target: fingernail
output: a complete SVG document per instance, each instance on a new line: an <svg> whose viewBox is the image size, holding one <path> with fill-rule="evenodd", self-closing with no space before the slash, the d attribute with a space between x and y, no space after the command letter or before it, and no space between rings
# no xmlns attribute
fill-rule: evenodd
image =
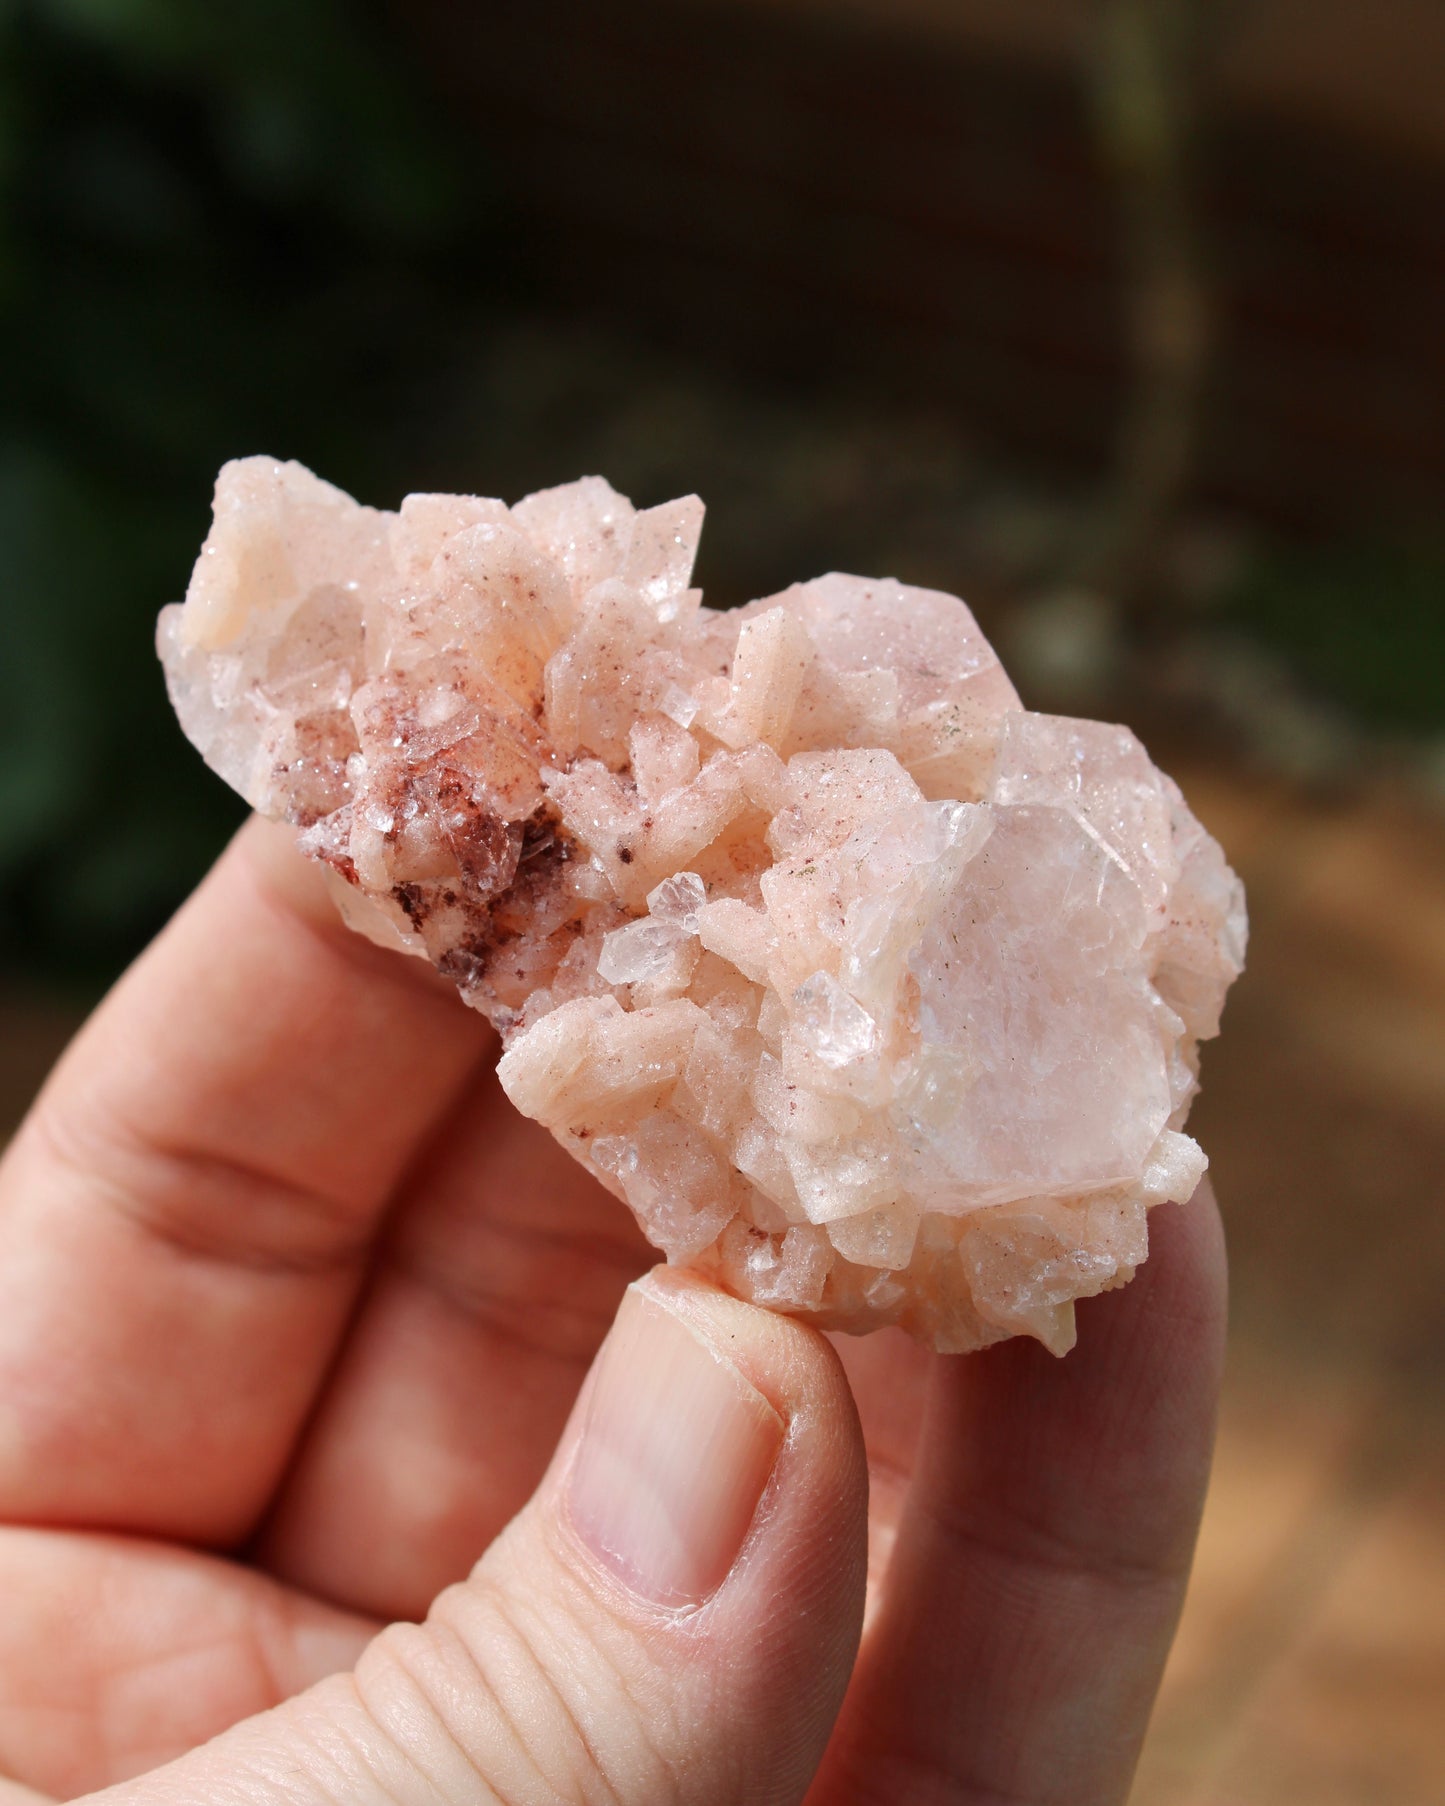
<svg viewBox="0 0 1445 1806"><path fill-rule="evenodd" d="M700 1603L720 1587L739 1554L782 1444L785 1427L779 1414L734 1365L683 1318L637 1285L630 1289L597 1362L568 1485L568 1507L575 1530L590 1549L627 1586L653 1604L671 1607Z"/></svg>

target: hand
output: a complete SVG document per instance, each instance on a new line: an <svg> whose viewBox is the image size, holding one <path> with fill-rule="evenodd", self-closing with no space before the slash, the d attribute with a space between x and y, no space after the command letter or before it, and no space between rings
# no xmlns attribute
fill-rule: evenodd
<svg viewBox="0 0 1445 1806"><path fill-rule="evenodd" d="M499 1095L490 1032L426 970L345 932L285 834L254 822L75 1042L0 1166L0 1732L0 1804L106 1788L113 1806L502 1802L875 1803L1122 1802L1179 1607L1206 1476L1221 1358L1224 1262L1212 1199L1154 1213L1151 1258L1130 1288L1081 1308L1079 1348L1062 1362L1019 1341L971 1358L931 1357L893 1334L843 1344L661 1270L623 1211Z"/></svg>

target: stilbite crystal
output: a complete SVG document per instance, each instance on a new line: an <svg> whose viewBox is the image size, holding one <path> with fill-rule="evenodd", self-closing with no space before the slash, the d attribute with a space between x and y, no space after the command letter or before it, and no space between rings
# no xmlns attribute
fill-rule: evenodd
<svg viewBox="0 0 1445 1806"><path fill-rule="evenodd" d="M962 602L895 582L831 574L730 613L707 610L689 580L703 511L694 497L641 512L595 477L505 505L470 497L409 496L394 515L361 507L299 466L256 457L227 465L185 604L162 612L158 640L177 714L207 761L261 813L295 823L351 926L386 946L430 959L503 1033L506 1092L627 1203L667 1257L708 1269L736 1293L828 1326L860 1331L895 1322L940 1349L965 1350L1023 1332L1061 1353L1073 1343L1073 1301L1125 1282L1145 1257L1149 1206L1189 1197L1205 1161L1182 1127L1196 1086L1198 1040L1211 1035L1245 949L1243 893L1217 847L1127 729L1027 712Z"/></svg>

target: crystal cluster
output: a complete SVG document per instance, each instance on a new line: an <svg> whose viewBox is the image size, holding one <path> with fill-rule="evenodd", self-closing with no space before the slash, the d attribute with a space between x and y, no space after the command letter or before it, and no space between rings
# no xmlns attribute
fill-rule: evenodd
<svg viewBox="0 0 1445 1806"><path fill-rule="evenodd" d="M226 465L186 601L161 614L159 646L180 722L212 767L262 813L294 823L351 925L386 946L429 959L503 1034L500 1077L510 1097L628 1204L668 1259L701 1267L742 1297L854 1332L896 1322L937 1348L961 1351L1024 1332L1062 1353L1073 1341L1073 1301L1127 1281L1147 1253L1146 1209L1190 1196L1205 1162L1182 1125L1246 937L1242 892L1217 847L1127 729L1028 712L961 601L892 581L831 574L728 613L705 608L690 578L703 509L693 497L641 512L595 477L520 501L414 494L393 514L364 508L297 465L253 458Z"/></svg>

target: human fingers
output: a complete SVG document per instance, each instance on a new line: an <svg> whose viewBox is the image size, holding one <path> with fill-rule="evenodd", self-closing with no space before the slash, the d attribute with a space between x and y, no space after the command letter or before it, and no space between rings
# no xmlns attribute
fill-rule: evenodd
<svg viewBox="0 0 1445 1806"><path fill-rule="evenodd" d="M339 925L316 872L297 857L286 832L252 821L157 942L120 982L68 1052L0 1165L0 1516L39 1522L87 1523L224 1544L247 1532L275 1484L351 1309L378 1223L400 1172L487 1054L490 1031L416 962L385 955Z"/></svg>
<svg viewBox="0 0 1445 1806"><path fill-rule="evenodd" d="M0 1778L0 1806L52 1806L51 1801L45 1796L18 1783Z"/></svg>
<svg viewBox="0 0 1445 1806"><path fill-rule="evenodd" d="M840 1357L859 1412L869 1473L868 1577L864 1636L882 1608L893 1554L912 1479L931 1376L938 1357L900 1330L889 1329L861 1337L839 1334L829 1336Z"/></svg>
<svg viewBox="0 0 1445 1806"><path fill-rule="evenodd" d="M1187 1208L1162 1207L1151 1216L1150 1258L1124 1292L1081 1306L1078 1347L1060 1362L1023 1340L937 1363L918 1462L880 1613L872 1623L813 1806L907 1801L913 1806L991 1801L1113 1806L1124 1801L1182 1599L1206 1485L1222 1362L1225 1292L1222 1234L1212 1195L1204 1187Z"/></svg>
<svg viewBox="0 0 1445 1806"><path fill-rule="evenodd" d="M171 1544L134 1537L12 1527L0 1533L0 1775L64 1800L154 1767L330 1674L350 1669L379 1627L291 1591L244 1565Z"/></svg>
<svg viewBox="0 0 1445 1806"><path fill-rule="evenodd" d="M350 1332L256 1545L257 1560L295 1585L383 1618L420 1616L442 1587L461 1578L536 1488L627 1285L656 1260L629 1214L537 1124L521 1117L490 1073L465 1098L400 1198Z"/></svg>
<svg viewBox="0 0 1445 1806"><path fill-rule="evenodd" d="M113 1805L328 1806L337 1799L389 1806L627 1801L629 1806L778 1806L801 1799L828 1733L856 1646L863 1587L865 1478L858 1424L839 1365L823 1339L807 1329L663 1271L631 1287L541 1489L465 1583L441 1595L424 1625L393 1625L370 1647L351 1676L326 1683L146 1778L95 1797Z"/></svg>

